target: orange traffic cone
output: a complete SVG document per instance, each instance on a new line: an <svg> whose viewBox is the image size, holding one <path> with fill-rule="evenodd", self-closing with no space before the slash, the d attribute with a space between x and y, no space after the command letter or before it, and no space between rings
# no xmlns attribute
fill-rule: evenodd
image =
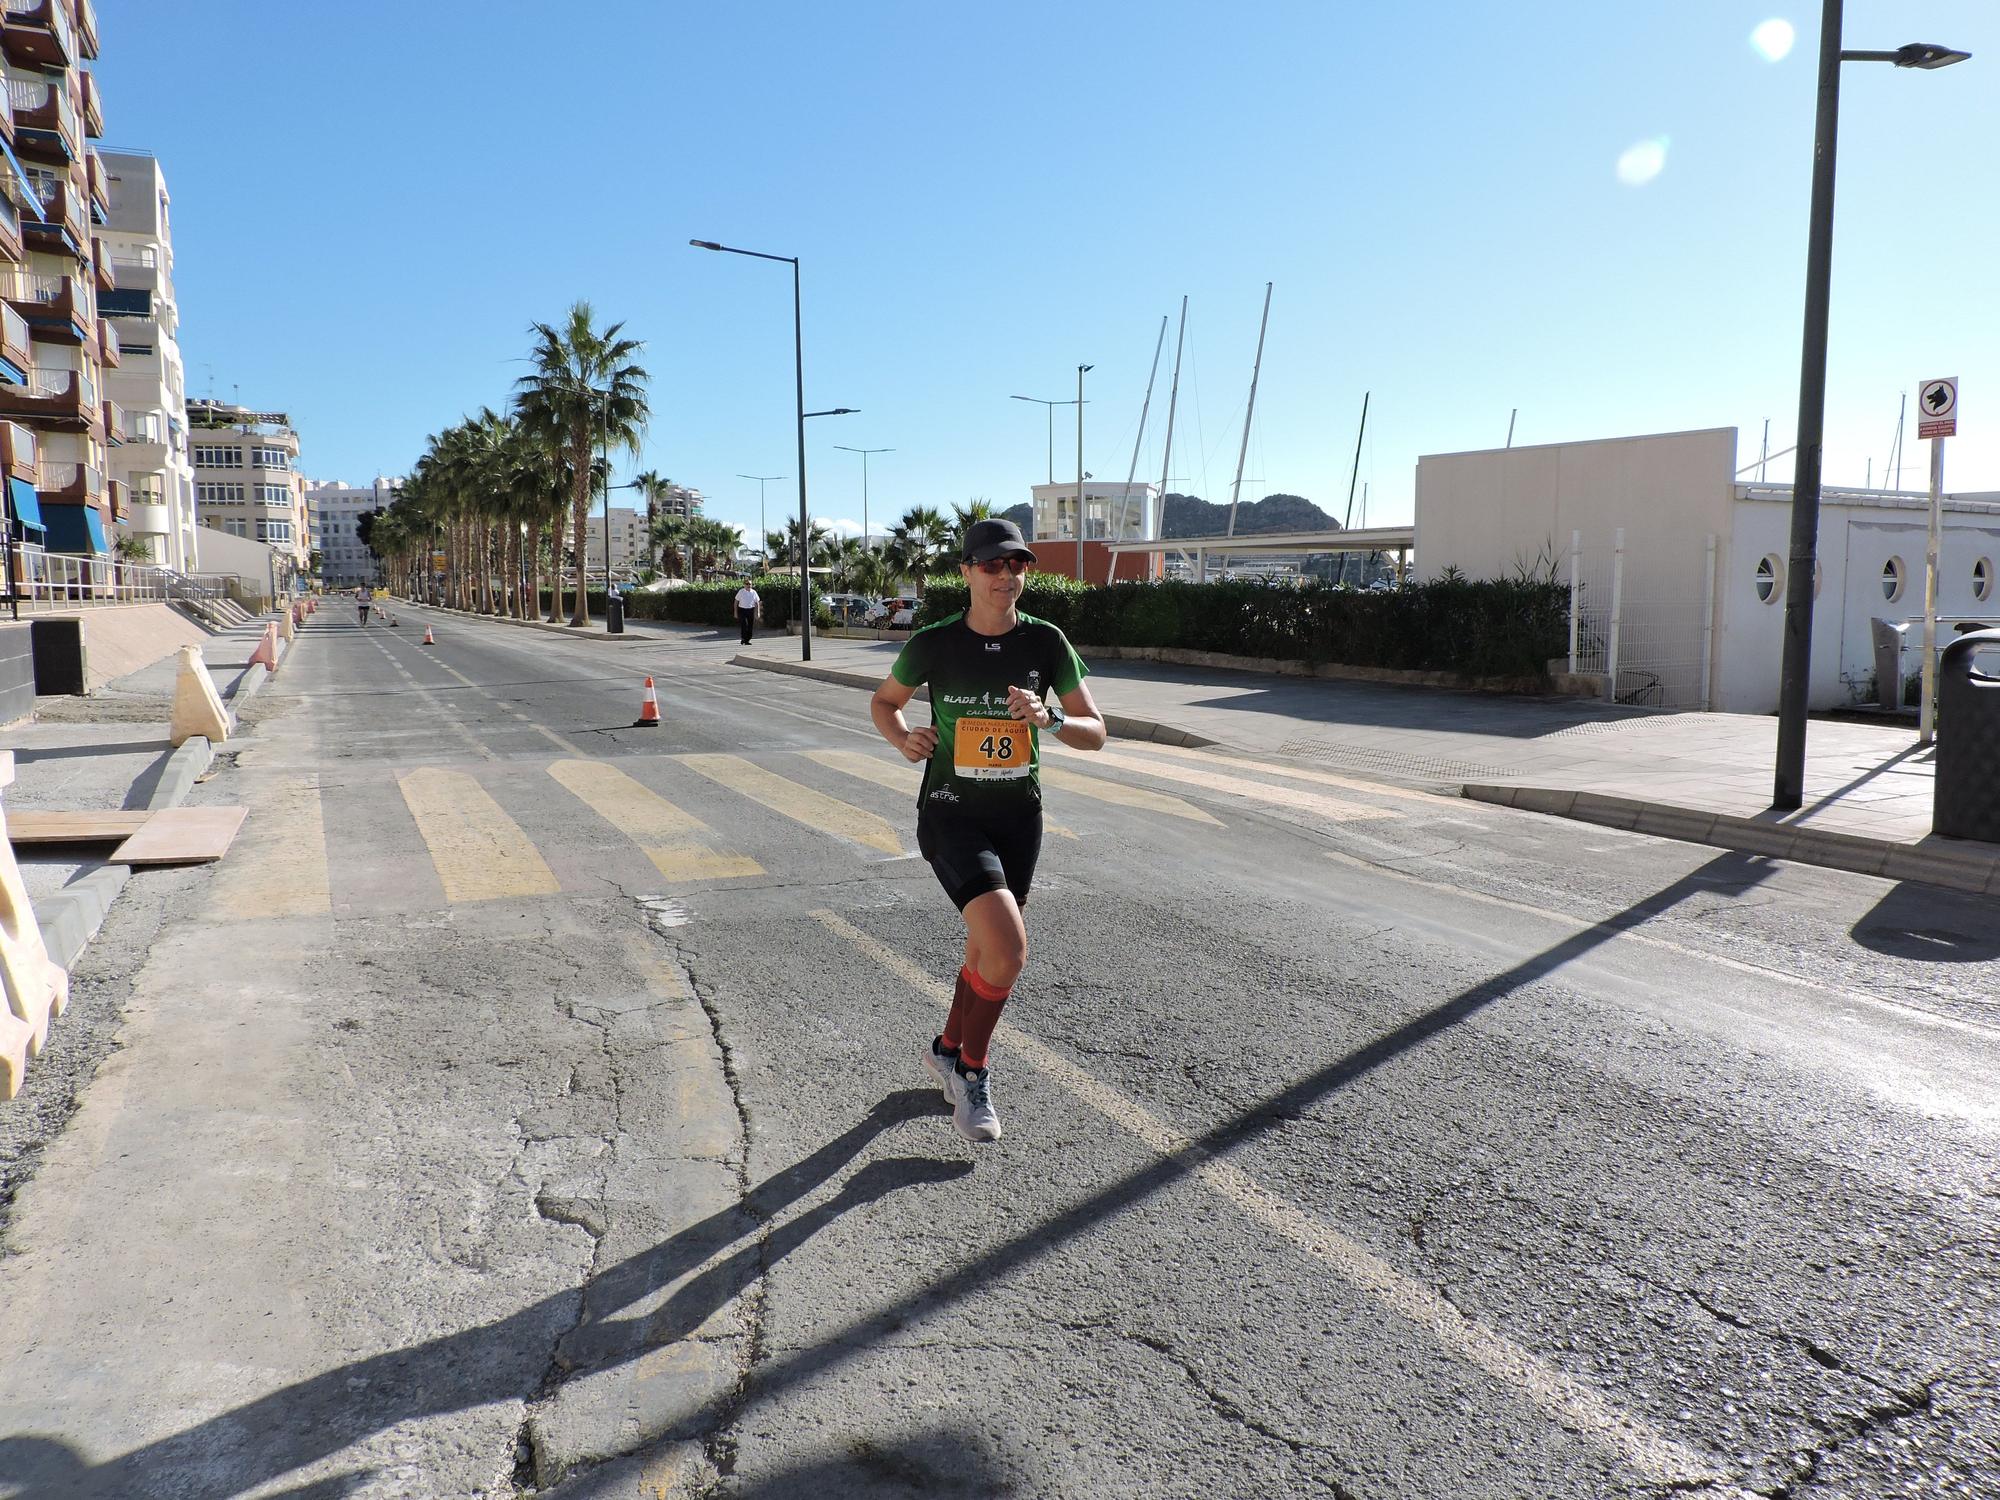
<svg viewBox="0 0 2000 1500"><path fill-rule="evenodd" d="M421 644L427 646L434 645L435 643L431 627L427 625L424 639Z"/></svg>
<svg viewBox="0 0 2000 1500"><path fill-rule="evenodd" d="M653 678L649 676L644 681L642 696L641 716L635 722L633 727L658 727L661 721L657 694Z"/></svg>
<svg viewBox="0 0 2000 1500"><path fill-rule="evenodd" d="M391 628L399 628L399 622L391 611L389 618L389 624Z"/></svg>

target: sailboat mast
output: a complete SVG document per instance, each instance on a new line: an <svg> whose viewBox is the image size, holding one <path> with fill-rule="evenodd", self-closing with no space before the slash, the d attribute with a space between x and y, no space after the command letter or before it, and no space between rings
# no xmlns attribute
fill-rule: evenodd
<svg viewBox="0 0 2000 1500"><path fill-rule="evenodd" d="M1256 353L1241 443L1239 449L1239 459L1232 488L1232 499L1226 535L1233 536L1240 494L1240 490L1261 367L1261 358L1264 345L1273 283L1267 283Z"/></svg>
<svg viewBox="0 0 2000 1500"><path fill-rule="evenodd" d="M1164 503L1170 472L1171 449L1174 427L1188 297L1184 294L1177 337L1176 358L1170 390L1170 400L1163 454L1162 479L1159 494L1159 510L1153 525L1148 528L1152 533L1146 540L1159 540L1164 529Z"/></svg>
<svg viewBox="0 0 2000 1500"><path fill-rule="evenodd" d="M1120 498L1116 517L1109 540L1115 542L1121 537L1130 497L1130 489L1135 480L1137 463L1146 425L1168 318L1163 314L1161 328L1158 335L1133 453L1124 490ZM1107 586L1114 580L1116 570L1117 555L1107 547Z"/></svg>

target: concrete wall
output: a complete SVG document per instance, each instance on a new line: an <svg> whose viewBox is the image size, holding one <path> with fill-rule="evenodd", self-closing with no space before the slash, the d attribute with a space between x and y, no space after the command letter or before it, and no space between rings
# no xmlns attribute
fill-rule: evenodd
<svg viewBox="0 0 2000 1500"><path fill-rule="evenodd" d="M30 621L0 623L0 724L9 724L25 718L33 711L35 703L35 680Z"/></svg>
<svg viewBox="0 0 2000 1500"><path fill-rule="evenodd" d="M234 577L238 584L233 596L254 612L267 608L277 595L281 577L277 555L270 546L247 538L238 538L217 530L204 528L200 540L201 567L204 574L226 574Z"/></svg>

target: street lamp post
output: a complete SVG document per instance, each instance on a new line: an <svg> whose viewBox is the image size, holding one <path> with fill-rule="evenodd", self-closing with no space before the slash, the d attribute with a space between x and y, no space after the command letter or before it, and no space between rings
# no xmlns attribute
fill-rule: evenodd
<svg viewBox="0 0 2000 1500"><path fill-rule="evenodd" d="M769 561L765 513L765 484L786 478L788 476L755 476L739 473L736 477L752 480L760 483L759 515L760 519L758 541L760 554L764 556L767 568Z"/></svg>
<svg viewBox="0 0 2000 1500"><path fill-rule="evenodd" d="M1078 375L1077 420L1077 476L1076 545L1076 577L1079 583L1084 582L1084 486L1085 474L1083 464L1083 394L1085 373L1095 367L1089 364L1079 364L1077 368Z"/></svg>
<svg viewBox="0 0 2000 1500"><path fill-rule="evenodd" d="M1910 44L1893 51L1843 51L1841 47L1843 0L1823 0L1810 214L1806 296L1785 611L1773 809L1789 812L1802 805L1818 520L1820 509L1840 63L1847 61L1889 62L1900 68L1937 69L1966 59L1969 54L1930 44Z"/></svg>
<svg viewBox="0 0 2000 1500"><path fill-rule="evenodd" d="M802 661L811 660L811 605L809 559L809 524L805 454L805 421L808 416L847 414L853 409L840 408L825 412L807 413L803 405L803 374L800 263L797 257L783 256L726 246L716 242L691 239L689 243L693 247L790 264L794 274L795 354L795 386L797 417L797 443L801 564L801 625Z"/></svg>
<svg viewBox="0 0 2000 1500"><path fill-rule="evenodd" d="M1036 404L1043 404L1048 411L1048 483L1053 485L1053 409L1059 405L1079 404L1070 400L1052 400L1015 395L1009 398Z"/></svg>
<svg viewBox="0 0 2000 1500"><path fill-rule="evenodd" d="M868 455L897 451L892 448L879 448L867 449L850 447L846 445L834 445L837 450L859 453L863 458L864 480L864 518L862 539L865 551L868 546L869 523L868 518Z"/></svg>

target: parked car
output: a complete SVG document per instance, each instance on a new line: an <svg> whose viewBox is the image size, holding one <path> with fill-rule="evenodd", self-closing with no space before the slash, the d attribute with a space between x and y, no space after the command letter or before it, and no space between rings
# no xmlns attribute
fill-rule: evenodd
<svg viewBox="0 0 2000 1500"><path fill-rule="evenodd" d="M867 624L878 628L907 629L912 627L920 602L915 596L894 596L881 601L872 608L866 617Z"/></svg>
<svg viewBox="0 0 2000 1500"><path fill-rule="evenodd" d="M832 593L821 596L837 624L845 625L861 623L875 606L876 601L864 595L848 593Z"/></svg>

